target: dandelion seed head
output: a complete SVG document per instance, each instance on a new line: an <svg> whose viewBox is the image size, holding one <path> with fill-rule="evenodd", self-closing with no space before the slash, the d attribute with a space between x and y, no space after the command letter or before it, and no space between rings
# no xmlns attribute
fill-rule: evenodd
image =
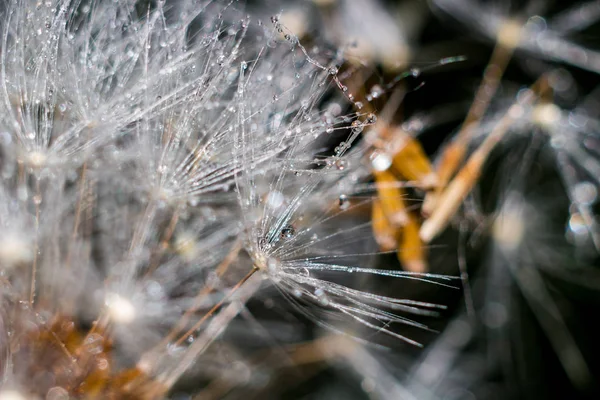
<svg viewBox="0 0 600 400"><path fill-rule="evenodd" d="M351 214L363 202L353 189L356 182L368 179L370 169L361 164L366 154L360 140L364 127L377 121L374 113L342 115L354 98L341 52L325 47L306 49L297 37L307 24L286 27L285 15L273 19L274 27L257 29L230 4L185 2L154 2L144 11L138 2L49 2L47 9L33 1L15 0L3 16L1 112L2 157L0 259L1 267L26 266L10 270L10 295L23 311L10 319L11 326L30 325L65 347L39 342L41 335L17 342L6 365L37 365L35 359L16 347L50 349L59 362L40 368L66 375L39 388L25 387L39 396L57 399L73 395L72 378L89 383L101 369L106 385L97 396L138 398L113 387L120 378L121 364L135 362L135 385L148 390L164 385L168 391L231 323L260 285L254 281L263 275L300 309L320 325L337 329L316 313L319 307L370 328L415 343L387 329L393 323L424 326L392 313L400 311L429 315L431 305L395 299L347 287L320 275L359 274L406 277L402 272L359 267L345 257L349 249L366 253L352 256L368 260L372 253L368 223ZM247 280L227 291L242 267L252 269ZM389 154L373 163L386 170L392 164ZM368 95L379 99L386 90L375 84ZM91 319L97 322L89 332L80 331ZM395 47L390 60L384 63L400 63ZM162 392L147 397L161 398Z"/></svg>

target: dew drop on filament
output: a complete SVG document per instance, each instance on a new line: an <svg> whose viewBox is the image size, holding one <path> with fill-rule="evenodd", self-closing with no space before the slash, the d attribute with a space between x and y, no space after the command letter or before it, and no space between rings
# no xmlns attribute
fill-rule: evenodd
<svg viewBox="0 0 600 400"><path fill-rule="evenodd" d="M345 194L343 194L339 196L338 202L340 209L344 210L348 208L350 206L350 202L348 198Z"/></svg>
<svg viewBox="0 0 600 400"><path fill-rule="evenodd" d="M327 296L323 290L319 288L317 289L316 289L314 293L320 305L325 306L329 305L329 300Z"/></svg>
<svg viewBox="0 0 600 400"><path fill-rule="evenodd" d="M281 231L281 237L284 239L292 239L295 234L295 228L291 225L286 225Z"/></svg>

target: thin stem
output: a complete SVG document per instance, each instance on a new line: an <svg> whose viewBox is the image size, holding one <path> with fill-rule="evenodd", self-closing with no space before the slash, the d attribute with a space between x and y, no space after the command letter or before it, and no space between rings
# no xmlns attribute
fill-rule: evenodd
<svg viewBox="0 0 600 400"><path fill-rule="evenodd" d="M205 297L215 289L213 285L208 285L195 298L193 306L187 310L170 332L161 342L158 347L162 348L174 339L188 323L191 317L200 307ZM216 269L215 272L217 277L221 277L227 270L239 253L241 249L241 241L238 239L229 253Z"/></svg>
<svg viewBox="0 0 600 400"><path fill-rule="evenodd" d="M30 293L29 298L29 304L31 308L34 303L35 299L36 285L37 267L38 259L39 235L39 228L40 206L41 197L40 188L40 184L39 179L36 179L36 193L34 198L35 210L35 227L34 250L31 275Z"/></svg>
<svg viewBox="0 0 600 400"><path fill-rule="evenodd" d="M220 335L236 316L244 309L244 305L254 294L260 288L262 281L257 273L258 269L255 265L252 269L230 292L226 298L230 298L235 293L235 300L222 309L214 316L209 324L197 338L172 370L158 377L158 381L163 383L165 387L170 388L175 384L180 377L197 359Z"/></svg>
<svg viewBox="0 0 600 400"><path fill-rule="evenodd" d="M175 343L176 345L180 345L191 335L202 326L202 324L225 304L238 289L259 269L254 265L250 272L244 277L235 285L231 289L225 297L214 306L191 328L178 339Z"/></svg>

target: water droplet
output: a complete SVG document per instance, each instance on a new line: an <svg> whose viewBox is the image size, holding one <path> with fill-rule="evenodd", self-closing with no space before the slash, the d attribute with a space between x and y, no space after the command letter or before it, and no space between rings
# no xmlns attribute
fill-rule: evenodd
<svg viewBox="0 0 600 400"><path fill-rule="evenodd" d="M323 290L319 288L317 289L316 289L314 293L320 305L325 306L329 305L329 300L327 296Z"/></svg>
<svg viewBox="0 0 600 400"><path fill-rule="evenodd" d="M376 114L370 113L366 116L366 123L370 124L374 124L377 120Z"/></svg>
<svg viewBox="0 0 600 400"><path fill-rule="evenodd" d="M570 218L569 221L569 229L577 236L581 236L587 234L587 227L584 218L578 213L573 213Z"/></svg>
<svg viewBox="0 0 600 400"><path fill-rule="evenodd" d="M90 354L96 355L102 353L104 350L104 337L97 333L92 333L88 335L83 344L86 351Z"/></svg>
<svg viewBox="0 0 600 400"><path fill-rule="evenodd" d="M391 165L392 163L390 156L385 153L379 152L374 152L372 156L371 157L371 163L373 168L377 171L384 171L388 169Z"/></svg>
<svg viewBox="0 0 600 400"><path fill-rule="evenodd" d="M345 169L348 165L349 164L347 160L339 159L335 161L335 165L337 169L341 171Z"/></svg>
<svg viewBox="0 0 600 400"><path fill-rule="evenodd" d="M372 99L376 99L382 95L383 94L383 90L381 86L377 84L372 87L370 92L370 96Z"/></svg>
<svg viewBox="0 0 600 400"><path fill-rule="evenodd" d="M591 205L596 201L598 193L596 186L592 183L588 181L584 181L576 184L573 190L573 195L575 202L585 205Z"/></svg>
<svg viewBox="0 0 600 400"><path fill-rule="evenodd" d="M351 124L351 129L352 133L357 134L362 132L364 128L364 127L361 121L357 120L354 120Z"/></svg>
<svg viewBox="0 0 600 400"><path fill-rule="evenodd" d="M295 228L291 225L286 225L281 231L281 237L285 239L288 239L292 238L295 234Z"/></svg>
<svg viewBox="0 0 600 400"><path fill-rule="evenodd" d="M338 199L338 202L340 209L344 210L348 208L350 206L350 202L346 194L341 194Z"/></svg>
<svg viewBox="0 0 600 400"><path fill-rule="evenodd" d="M167 345L167 351L169 355L175 356L182 353L185 349L183 346L178 345L175 343L171 343Z"/></svg>
<svg viewBox="0 0 600 400"><path fill-rule="evenodd" d="M46 395L45 399L48 400L69 400L69 396L68 392L64 388L57 386L50 389L49 389ZM3 397L1 396L0 396L1 399Z"/></svg>

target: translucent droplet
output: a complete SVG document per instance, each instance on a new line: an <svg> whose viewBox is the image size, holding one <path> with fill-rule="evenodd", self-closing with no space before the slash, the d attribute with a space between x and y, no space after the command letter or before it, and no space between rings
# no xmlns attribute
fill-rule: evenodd
<svg viewBox="0 0 600 400"><path fill-rule="evenodd" d="M377 84L372 87L370 92L370 96L372 99L376 99L382 95L383 94L383 90L381 86Z"/></svg>
<svg viewBox="0 0 600 400"><path fill-rule="evenodd" d="M291 225L286 225L281 231L281 237L285 239L288 239L292 238L295 234L295 228Z"/></svg>
<svg viewBox="0 0 600 400"><path fill-rule="evenodd" d="M84 342L84 347L87 352L94 355L102 353L104 350L104 338L100 334L94 333L90 333L87 337Z"/></svg>
<svg viewBox="0 0 600 400"><path fill-rule="evenodd" d="M388 169L391 165L392 163L391 157L385 153L379 152L374 152L371 158L372 167L377 171L384 171Z"/></svg>
<svg viewBox="0 0 600 400"><path fill-rule="evenodd" d="M348 208L350 206L350 202L348 198L345 194L339 195L338 202L340 209L344 210Z"/></svg>
<svg viewBox="0 0 600 400"><path fill-rule="evenodd" d="M267 205L271 208L276 209L279 207L284 203L285 199L284 195L281 192L277 191L271 191L267 196L266 201Z"/></svg>
<svg viewBox="0 0 600 400"><path fill-rule="evenodd" d="M171 343L167 345L167 351L170 355L174 356L182 353L186 349L182 346L178 345L174 343Z"/></svg>
<svg viewBox="0 0 600 400"><path fill-rule="evenodd" d="M337 169L341 171L345 169L348 165L349 164L347 160L339 159L335 161L335 165Z"/></svg>
<svg viewBox="0 0 600 400"><path fill-rule="evenodd" d="M578 203L585 205L589 205L593 204L596 200L598 194L596 186L592 183L588 181L584 181L576 184L573 191L574 200Z"/></svg>
<svg viewBox="0 0 600 400"><path fill-rule="evenodd" d="M569 220L569 228L572 233L576 236L582 236L587 234L587 226L583 217L578 213L573 213Z"/></svg>
<svg viewBox="0 0 600 400"><path fill-rule="evenodd" d="M362 132L364 128L363 123L358 120L354 120L351 125L351 127L352 133L353 133L357 134Z"/></svg>
<svg viewBox="0 0 600 400"><path fill-rule="evenodd" d="M366 123L370 124L374 124L377 120L377 118L375 114L371 113L369 113L366 118Z"/></svg>
<svg viewBox="0 0 600 400"><path fill-rule="evenodd" d="M69 394L66 389L62 388L62 387L57 386L48 390L45 400L69 400Z"/></svg>
<svg viewBox="0 0 600 400"><path fill-rule="evenodd" d="M316 289L314 293L320 305L325 306L329 305L329 299L325 293L322 289L318 288L319 289Z"/></svg>

